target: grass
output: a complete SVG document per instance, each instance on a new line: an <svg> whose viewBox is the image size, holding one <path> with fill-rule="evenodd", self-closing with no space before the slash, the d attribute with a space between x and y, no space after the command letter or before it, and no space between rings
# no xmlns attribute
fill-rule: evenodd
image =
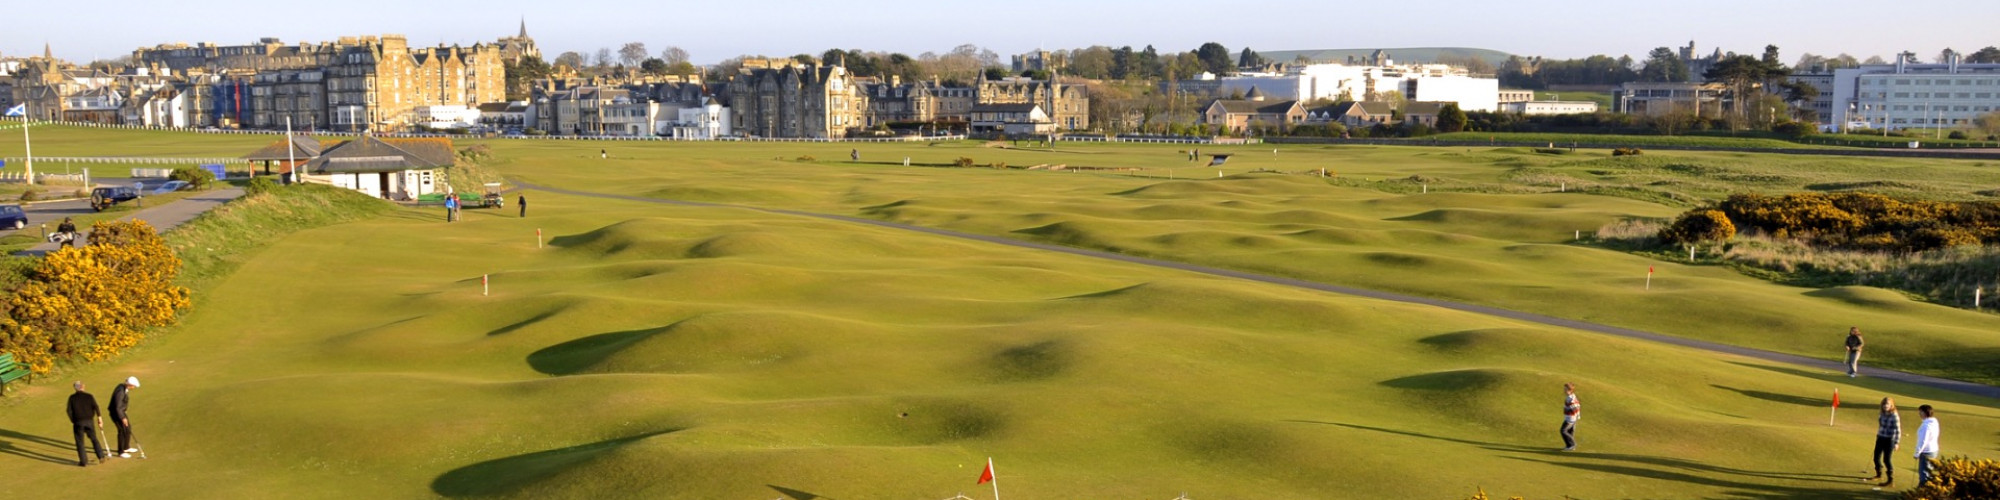
<svg viewBox="0 0 2000 500"><path fill-rule="evenodd" d="M1680 146L1689 147L1792 149L1831 147L1830 146L1812 145L1774 138L1710 136L1704 135L1633 135L1523 132L1454 132L1419 138L1449 141L1498 141L1552 143L1561 148L1571 143L1594 144L1614 144L1629 147Z"/></svg>
<svg viewBox="0 0 2000 500"><path fill-rule="evenodd" d="M1536 498L1879 498L1860 485L1874 397L1939 405L1954 443L2000 434L2000 407L1970 397L1419 306L1366 300L768 212L581 198L533 191L528 219L506 211L466 211L467 221L447 225L431 210L397 210L261 241L195 284L204 300L177 328L118 361L80 368L71 376L103 386L131 374L146 380L133 410L153 459L90 470L62 466L67 432L48 412L69 392L61 380L39 382L0 403L10 491L29 497L59 495L87 477L93 486L173 497L375 497L946 498L965 490L991 455L1011 496L1050 498L1461 498L1474 490ZM1571 232L1627 217L1665 217L1679 208L1627 198L1556 192L1507 180L1520 167L1576 176L1584 157L1393 148L1222 149L1240 154L1220 181L1211 169L1175 168L1179 181L1153 177L1186 157L1167 147L1076 147L1057 152L1004 151L959 144L863 147L864 158L929 163L967 155L986 161L1144 167L1146 176L791 161L797 156L841 157L847 145L612 143L610 161L588 154L604 144L495 140L495 169L526 180L571 188L858 215L1480 302L1830 357L1850 321L1870 331L1871 362L1973 361L1993 347L1989 316L1872 294L1779 287L1719 267L1661 264L1619 252L1564 245ZM1582 454L1555 453L1555 405L1563 382L1577 382L1586 403ZM1935 169L1975 184L1982 169L1963 162L1885 162L1876 168ZM1340 178L1248 173L1251 169L1302 171L1328 165ZM1849 402L1829 427L1825 400L1836 387ZM1652 292L1637 290L1645 265L1661 267ZM1425 181L1494 191L1421 192ZM1947 444L1952 451L1993 458L1991 447ZM1689 164L1710 164L1748 157L1689 155Z"/></svg>

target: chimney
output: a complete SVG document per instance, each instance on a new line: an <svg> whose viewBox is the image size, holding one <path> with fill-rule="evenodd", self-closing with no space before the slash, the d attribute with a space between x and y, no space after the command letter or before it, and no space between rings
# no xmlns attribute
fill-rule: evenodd
<svg viewBox="0 0 2000 500"><path fill-rule="evenodd" d="M891 87L897 87L901 86L900 75L892 74L889 77L889 82Z"/></svg>
<svg viewBox="0 0 2000 500"><path fill-rule="evenodd" d="M1958 52L1947 49L1946 54L1948 69L1948 73L1953 74L1957 74L1960 61L1961 61L1961 56Z"/></svg>

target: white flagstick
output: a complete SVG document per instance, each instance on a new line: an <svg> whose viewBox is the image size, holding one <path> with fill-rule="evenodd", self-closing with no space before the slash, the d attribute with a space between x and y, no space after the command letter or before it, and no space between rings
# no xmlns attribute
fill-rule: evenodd
<svg viewBox="0 0 2000 500"><path fill-rule="evenodd" d="M32 185L35 183L33 165L32 146L29 131L31 127L31 114L23 114L24 149L26 153L25 164L25 184Z"/></svg>
<svg viewBox="0 0 2000 500"><path fill-rule="evenodd" d="M489 275L482 274L482 296L490 295L490 286Z"/></svg>
<svg viewBox="0 0 2000 500"><path fill-rule="evenodd" d="M537 237L538 249L544 248L543 239L543 235L542 231L539 227L536 231L537 233Z"/></svg>
<svg viewBox="0 0 2000 500"><path fill-rule="evenodd" d="M993 466L993 461L989 456L988 470L994 472L994 476L992 482L995 496L995 500L999 500L1000 498L997 486L997 471Z"/></svg>

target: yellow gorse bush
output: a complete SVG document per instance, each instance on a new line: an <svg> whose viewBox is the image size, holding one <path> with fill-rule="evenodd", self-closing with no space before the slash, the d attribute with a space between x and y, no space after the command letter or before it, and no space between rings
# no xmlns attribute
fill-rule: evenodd
<svg viewBox="0 0 2000 500"><path fill-rule="evenodd" d="M10 352L37 373L48 372L58 360L80 359L94 361L111 357L137 344L149 328L173 323L179 311L190 305L189 290L174 283L182 262L149 224L143 221L120 222L108 221L93 224L88 247L62 249L50 254L0 304L6 318L0 320L0 351Z"/></svg>

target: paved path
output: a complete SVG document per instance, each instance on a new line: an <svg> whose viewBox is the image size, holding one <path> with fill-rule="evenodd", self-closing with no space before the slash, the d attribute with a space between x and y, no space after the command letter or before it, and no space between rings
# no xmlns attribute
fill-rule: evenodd
<svg viewBox="0 0 2000 500"><path fill-rule="evenodd" d="M139 219L147 221L158 231L164 232L188 221L213 208L243 195L243 189L232 187L226 187L197 193L191 196L156 207L146 208L117 220L124 221ZM18 253L19 255L38 256L44 255L59 248L59 244L46 242ZM76 210L76 207L58 206L50 206L51 210ZM81 210L89 210L87 202L78 201L83 204ZM87 233L89 228L80 226L79 230ZM88 242L80 241L79 246ZM51 231L54 225L51 221Z"/></svg>
<svg viewBox="0 0 2000 500"><path fill-rule="evenodd" d="M662 199L571 190L537 185L516 180L516 184L524 188L571 195L686 206L742 209L854 223L1075 255L1240 279L1346 295L1431 306L1489 316L1638 339L1822 370L1830 374L1844 373L1845 368L1840 362L1673 336L1662 334L1474 304L1343 286L1093 250L1030 242L1003 237L968 233L856 217L739 205ZM2000 387L1897 371L1869 368L1863 368L1864 376L1992 398L2000 398Z"/></svg>

